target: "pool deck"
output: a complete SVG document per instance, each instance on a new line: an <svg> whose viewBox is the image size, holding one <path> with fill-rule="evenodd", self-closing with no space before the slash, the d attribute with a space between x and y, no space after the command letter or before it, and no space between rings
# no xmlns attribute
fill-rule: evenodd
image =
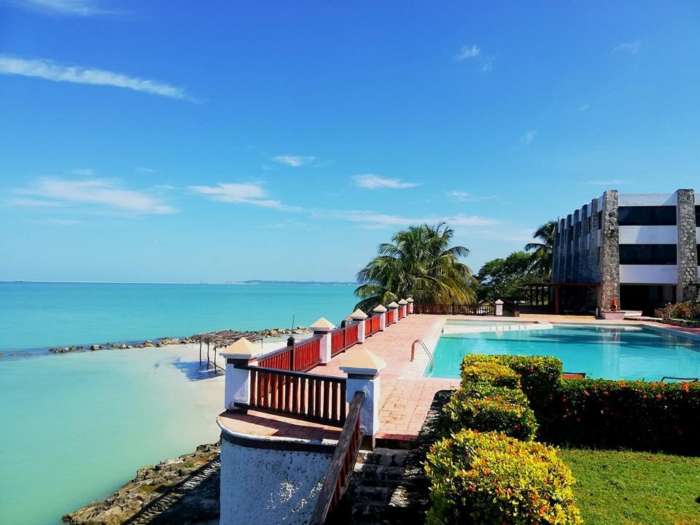
<svg viewBox="0 0 700 525"><path fill-rule="evenodd" d="M367 339L362 345L356 345L333 358L330 363L316 367L308 373L342 377L346 376L340 369L345 359L361 348L367 349L382 359L387 364L379 373L381 393L379 414L380 418L380 431L376 437L379 442L393 443L402 442L409 443L415 440L427 414L435 393L440 390L456 388L460 380L426 377L424 373L430 358L418 347L414 361L410 361L411 347L414 340L421 339L432 352L437 343L446 320L509 321L580 324L585 325L646 326L700 339L700 329L679 327L650 321L603 321L591 316L524 314L517 318L447 315L412 315ZM324 442L337 440L341 429L287 417L250 410L245 414L226 411L220 415L218 421L221 427L233 433L267 439L289 438Z"/></svg>

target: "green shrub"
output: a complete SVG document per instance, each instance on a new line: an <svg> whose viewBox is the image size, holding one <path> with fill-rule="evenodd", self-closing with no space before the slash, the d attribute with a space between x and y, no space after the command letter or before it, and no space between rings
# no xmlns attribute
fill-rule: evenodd
<svg viewBox="0 0 700 525"><path fill-rule="evenodd" d="M482 382L491 384L495 386L511 388L515 389L520 388L520 377L514 370L509 367L499 363L493 360L487 361L478 361L472 364L462 365L461 370L462 386L471 383Z"/></svg>
<svg viewBox="0 0 700 525"><path fill-rule="evenodd" d="M455 392L443 409L439 422L439 428L443 435L458 432L463 429L471 429L481 431L500 431L512 437L528 441L533 440L537 432L537 423L534 412L530 408L526 397L520 390L498 387L477 385L467 386Z"/></svg>
<svg viewBox="0 0 700 525"><path fill-rule="evenodd" d="M466 430L435 443L427 456L425 470L431 483L430 493L431 505L427 518L428 524L441 525L458 523L467 525L488 524L526 525L577 525L582 523L579 511L575 506L571 487L573 480L570 470L557 456L554 448L534 442L525 442L494 432L482 433Z"/></svg>
<svg viewBox="0 0 700 525"><path fill-rule="evenodd" d="M538 417L541 437L548 442L600 448L628 448L638 450L658 450L693 455L700 454L700 425L698 421L700 413L700 383L670 383L634 381L583 380L564 380L546 409L545 417Z"/></svg>

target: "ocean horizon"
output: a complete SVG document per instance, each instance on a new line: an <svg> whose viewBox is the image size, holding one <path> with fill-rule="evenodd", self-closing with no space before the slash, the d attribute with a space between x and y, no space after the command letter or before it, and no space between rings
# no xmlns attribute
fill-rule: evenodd
<svg viewBox="0 0 700 525"><path fill-rule="evenodd" d="M336 323L351 312L355 303L354 284L261 282L229 285L77 283L4 283L0 283L0 420L6 423L0 434L0 462L4 467L0 482L0 523L20 523L30 525L53 525L60 522L61 516L97 499L104 498L134 476L138 468L193 451L201 443L218 441L219 431L214 418L223 408L223 376L213 378L198 373L198 345L179 345L173 348L114 350L60 354L30 351L56 346L142 340L170 336L187 336L199 332L224 329L253 330L274 327L307 326L322 315Z"/></svg>

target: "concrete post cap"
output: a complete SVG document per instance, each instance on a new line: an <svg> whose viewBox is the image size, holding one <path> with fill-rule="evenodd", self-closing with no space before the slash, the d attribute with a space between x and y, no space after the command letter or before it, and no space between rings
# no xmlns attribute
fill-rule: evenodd
<svg viewBox="0 0 700 525"><path fill-rule="evenodd" d="M233 359L250 359L256 356L260 352L260 348L245 337L242 337L233 343L223 348L220 353L223 357Z"/></svg>
<svg viewBox="0 0 700 525"><path fill-rule="evenodd" d="M413 303L414 301L415 300L411 297L408 297L407 300L408 303Z"/></svg>
<svg viewBox="0 0 700 525"><path fill-rule="evenodd" d="M388 308L393 309L395 309L399 307L399 304L394 301L393 300L390 304L389 302Z"/></svg>
<svg viewBox="0 0 700 525"><path fill-rule="evenodd" d="M316 331L326 331L334 329L336 326L325 318L325 317L321 317L312 324L310 328Z"/></svg>
<svg viewBox="0 0 700 525"><path fill-rule="evenodd" d="M376 376L380 370L386 366L384 360L364 348L354 349L346 355L342 362L340 369L348 375L361 375Z"/></svg>
<svg viewBox="0 0 700 525"><path fill-rule="evenodd" d="M500 299L499 299L495 301L495 304L498 305L503 305L504 303L505 302Z"/></svg>
<svg viewBox="0 0 700 525"><path fill-rule="evenodd" d="M378 313L385 313L387 310L387 308L380 304L373 309L373 312Z"/></svg>
<svg viewBox="0 0 700 525"><path fill-rule="evenodd" d="M408 301L406 299L402 299L398 301L398 304L402 306L408 304Z"/></svg>
<svg viewBox="0 0 700 525"><path fill-rule="evenodd" d="M365 312L358 308L349 316L353 320L362 320L367 319L368 316Z"/></svg>

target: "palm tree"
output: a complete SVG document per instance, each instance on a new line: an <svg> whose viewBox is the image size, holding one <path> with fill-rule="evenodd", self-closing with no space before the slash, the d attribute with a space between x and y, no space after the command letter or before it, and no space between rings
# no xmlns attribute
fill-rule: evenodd
<svg viewBox="0 0 700 525"><path fill-rule="evenodd" d="M468 266L458 259L468 256L469 250L463 246L449 246L455 232L443 222L435 226L423 225L410 227L395 234L391 243L382 243L378 249L378 255L367 264L356 276L360 284L354 293L362 299L356 307L367 311L379 304L385 304L398 299L410 296L420 303L454 303L469 304L475 301L474 279Z"/></svg>
<svg viewBox="0 0 700 525"><path fill-rule="evenodd" d="M525 251L531 252L531 270L546 278L550 277L552 266L552 256L554 243L554 239L557 221L549 221L537 229L532 237L540 241L528 243L525 247Z"/></svg>

